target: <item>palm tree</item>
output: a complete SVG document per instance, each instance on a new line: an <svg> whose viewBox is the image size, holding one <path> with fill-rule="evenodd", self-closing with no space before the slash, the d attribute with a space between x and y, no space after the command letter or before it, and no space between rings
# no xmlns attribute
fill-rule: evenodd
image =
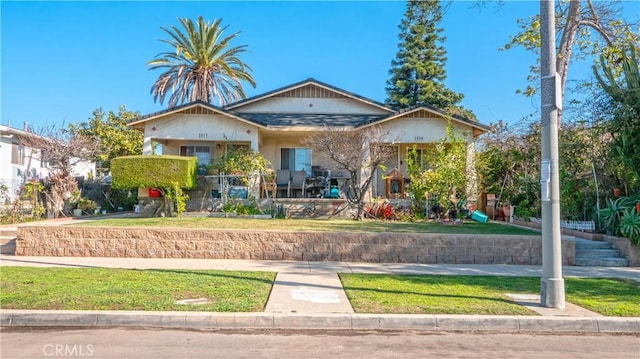
<svg viewBox="0 0 640 359"><path fill-rule="evenodd" d="M169 29L161 27L169 36L170 40L159 40L175 48L175 51L159 53L148 65L150 70L161 69L165 70L154 83L151 89L155 101L163 103L166 95L171 90L168 107L173 107L179 104L198 100L211 103L217 98L221 106L233 101L246 97L241 81L246 81L255 88L256 84L250 73L251 67L242 62L238 56L246 51L246 45L230 47L230 41L237 36L239 32L234 33L226 37L222 35L228 26L221 27L221 18L211 23L206 22L201 15L196 25L191 19L178 18L184 28L185 32L173 26Z"/></svg>

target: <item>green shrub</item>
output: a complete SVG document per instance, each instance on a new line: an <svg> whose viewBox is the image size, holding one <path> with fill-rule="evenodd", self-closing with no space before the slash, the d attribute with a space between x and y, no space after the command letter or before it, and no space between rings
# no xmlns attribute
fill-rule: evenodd
<svg viewBox="0 0 640 359"><path fill-rule="evenodd" d="M636 212L636 208L634 207L632 208L626 208L620 221L620 230L621 234L630 239L634 244L640 245L640 215Z"/></svg>
<svg viewBox="0 0 640 359"><path fill-rule="evenodd" d="M261 214L262 212L258 206L254 198L247 201L240 199L232 198L227 202L223 205L223 211L233 213L240 215L252 215Z"/></svg>
<svg viewBox="0 0 640 359"><path fill-rule="evenodd" d="M197 158L193 157L174 156L166 155L141 155L139 156L127 156L114 158L111 162L112 186L117 189L128 188L148 187L153 188L174 188L174 181L181 188L189 189L196 186L196 182Z"/></svg>
<svg viewBox="0 0 640 359"><path fill-rule="evenodd" d="M416 146L408 150L407 166L411 181L407 188L408 192L412 194L415 200L423 202L426 192L438 199L438 205L444 210L457 210L457 205L461 201L451 201L457 192L459 194L458 199L465 196L468 175L466 166L467 150L466 134L456 131L450 121L445 131L447 135L427 151L423 152L422 158L418 155Z"/></svg>
<svg viewBox="0 0 640 359"><path fill-rule="evenodd" d="M271 163L260 153L256 152L249 148L241 147L239 148L229 148L226 154L216 157L213 163L208 167L208 171L216 170L218 173L229 174L243 174L247 175L255 171L262 173L266 172Z"/></svg>
<svg viewBox="0 0 640 359"><path fill-rule="evenodd" d="M631 198L622 196L615 200L611 199L608 200L608 206L600 210L600 217L603 222L605 229L613 235L617 236L620 235L620 220L622 219L624 211L628 209L633 203Z"/></svg>

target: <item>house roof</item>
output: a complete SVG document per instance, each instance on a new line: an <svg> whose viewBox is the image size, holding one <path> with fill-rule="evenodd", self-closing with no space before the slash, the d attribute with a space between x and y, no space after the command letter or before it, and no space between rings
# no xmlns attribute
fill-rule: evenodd
<svg viewBox="0 0 640 359"><path fill-rule="evenodd" d="M153 119L164 116L199 107L203 108L210 111L219 113L232 118L245 122L251 122L255 125L261 126L260 124L241 117L233 113L227 111L217 106L201 101L192 102L170 108L135 118L126 123L127 125L137 127L135 126Z"/></svg>
<svg viewBox="0 0 640 359"><path fill-rule="evenodd" d="M195 111L199 107L204 110L219 114L264 128L274 127L319 126L339 126L364 127L404 117L419 117L420 110L422 111L472 127L474 137L488 131L490 127L477 121L456 115L451 115L439 109L429 106L418 106L395 112L379 102L316 80L312 78L308 79L230 104L223 108L201 101L192 102L139 117L127 122L129 126L137 127L147 121L183 111ZM256 112L242 112L241 107L271 97L275 97L310 85L316 86L333 94L346 97L385 110L389 114L331 114Z"/></svg>
<svg viewBox="0 0 640 359"><path fill-rule="evenodd" d="M21 130L10 126L0 125L0 135L1 135L7 138L13 138L14 135L20 137L33 137L46 139L46 137L41 135L34 132L32 128L29 127L28 130Z"/></svg>
<svg viewBox="0 0 640 359"><path fill-rule="evenodd" d="M272 126L348 126L355 127L367 123L376 122L388 116L384 115L328 114L309 114L287 113L237 113L238 116L267 127Z"/></svg>
<svg viewBox="0 0 640 359"><path fill-rule="evenodd" d="M384 104L374 100L354 93L334 86L317 80L313 78L308 78L308 79L289 85L248 98L226 105L224 109L238 111L239 108L248 104L252 103L290 91L309 85L314 85L344 96L375 107L388 111L389 113L393 113L393 110L385 106Z"/></svg>
<svg viewBox="0 0 640 359"><path fill-rule="evenodd" d="M478 135L485 132L489 131L490 127L479 122L464 117L448 114L443 111L433 107L427 106L417 106L409 109L398 111L392 115L384 118L376 122L373 122L360 125L363 126L367 126L381 123L403 117L411 117L412 114L416 114L422 111L435 114L446 119L450 118L451 120L470 126L474 129L474 135Z"/></svg>

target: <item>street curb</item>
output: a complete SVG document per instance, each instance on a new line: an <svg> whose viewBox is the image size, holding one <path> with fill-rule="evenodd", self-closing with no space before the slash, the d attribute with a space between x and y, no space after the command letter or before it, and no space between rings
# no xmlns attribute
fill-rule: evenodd
<svg viewBox="0 0 640 359"><path fill-rule="evenodd" d="M243 329L300 330L342 330L355 331L368 330L389 331L404 330L437 332L451 331L474 332L481 331L543 333L609 333L640 334L640 317L562 317L463 315L418 315L386 314L332 314L240 313L180 312L106 311L57 311L35 310L0 310L0 327L10 328L31 327L70 327L93 328L116 327L215 330Z"/></svg>

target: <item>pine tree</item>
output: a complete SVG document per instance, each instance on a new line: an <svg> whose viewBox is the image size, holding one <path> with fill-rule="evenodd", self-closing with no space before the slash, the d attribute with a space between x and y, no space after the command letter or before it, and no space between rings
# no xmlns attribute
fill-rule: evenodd
<svg viewBox="0 0 640 359"><path fill-rule="evenodd" d="M441 21L443 16L440 2L436 0L410 0L407 5L405 16L400 25L399 43L396 58L391 63L390 73L391 77L387 82L386 90L388 97L386 101L387 105L397 110L424 105L447 110L457 107L455 114L467 114L474 117L470 112L457 105L464 96L447 88L443 82L446 78L445 64L447 59L445 49L442 45L445 39L441 34L443 30L437 26Z"/></svg>

